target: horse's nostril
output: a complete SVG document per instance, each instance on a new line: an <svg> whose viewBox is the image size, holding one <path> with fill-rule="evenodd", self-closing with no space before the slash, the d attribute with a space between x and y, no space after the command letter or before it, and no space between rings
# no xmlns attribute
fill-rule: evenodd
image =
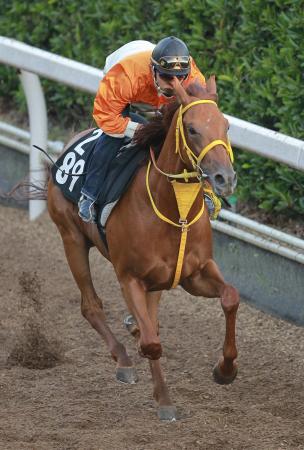
<svg viewBox="0 0 304 450"><path fill-rule="evenodd" d="M216 174L218 175L215 175L214 179L216 184L218 185L222 185L225 184L225 178L220 174Z"/></svg>

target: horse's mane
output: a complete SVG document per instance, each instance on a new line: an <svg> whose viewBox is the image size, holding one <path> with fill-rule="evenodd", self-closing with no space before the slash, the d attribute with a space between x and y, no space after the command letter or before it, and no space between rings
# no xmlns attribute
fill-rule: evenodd
<svg viewBox="0 0 304 450"><path fill-rule="evenodd" d="M160 112L139 130L134 138L135 143L141 148L150 148L150 147L158 149L163 145L164 141L171 124L174 115L180 104L176 101L163 106ZM191 97L201 99L208 99L217 100L217 96L209 93L201 84L195 82L190 84L186 90L187 94Z"/></svg>

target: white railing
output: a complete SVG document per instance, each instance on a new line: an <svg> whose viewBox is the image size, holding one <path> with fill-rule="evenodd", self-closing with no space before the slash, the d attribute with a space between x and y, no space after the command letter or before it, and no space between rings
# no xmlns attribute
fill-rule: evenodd
<svg viewBox="0 0 304 450"><path fill-rule="evenodd" d="M5 133L0 135L0 143L7 147L20 151L22 153L29 155L31 150L30 144L31 135L29 131L24 130L12 125L2 121L0 121L0 133ZM47 148L52 154L57 155L63 150L64 143L60 141L47 141Z"/></svg>
<svg viewBox="0 0 304 450"><path fill-rule="evenodd" d="M0 36L0 62L22 70L31 72L48 79L53 80L80 90L92 93L96 93L99 81L103 75L103 71L92 67L85 64L74 61L23 43L10 38Z"/></svg>
<svg viewBox="0 0 304 450"><path fill-rule="evenodd" d="M30 119L30 173L33 181L37 182L37 173L42 169L41 158L37 150L32 147L33 143L47 149L47 116L44 98L39 79L39 75L89 93L95 94L100 80L103 76L103 71L68 59L28 45L9 38L0 36L0 62L21 70L21 79L27 100ZM232 145L238 148L249 151L287 165L293 168L304 171L304 142L299 140L231 116L226 115L230 123L229 135ZM280 232L272 233L268 226L266 236L273 234L272 238L276 240L272 250L283 255L300 262L304 262L304 255L298 252L298 240ZM261 234L261 227L256 222L245 219L231 213L227 216L227 212L223 211L220 216L223 219ZM248 242L257 238L254 234L247 236L246 232L242 233L237 229L225 223L219 221L213 224L213 228L231 235L235 235ZM33 200L30 204L30 219L36 218L44 208L44 204L39 204ZM285 243L291 239L295 247L286 252L286 248L281 246L281 243ZM256 244L265 248L270 247L260 242Z"/></svg>
<svg viewBox="0 0 304 450"><path fill-rule="evenodd" d="M295 169L304 171L304 141L290 137L286 135L225 114L230 123L229 135L233 146L259 155L287 165Z"/></svg>
<svg viewBox="0 0 304 450"><path fill-rule="evenodd" d="M98 84L103 75L103 71L81 63L73 61L68 59L28 45L12 39L0 36L0 62L38 75L90 93L95 94L97 90ZM252 152L288 165L291 167L304 171L304 142L302 141L231 116L226 115L230 123L229 135L232 143L235 147Z"/></svg>
<svg viewBox="0 0 304 450"><path fill-rule="evenodd" d="M91 67L45 51L6 37L0 36L0 62L16 68L21 71L20 77L27 101L30 123L30 133L31 137L30 144L31 148L30 157L30 182L37 183L43 182L43 175L44 173L41 154L31 144L35 144L43 148L47 148L47 115L44 97L39 78L41 76L93 94L97 89L99 80L103 77L103 71ZM33 200L29 202L29 211L30 219L33 220L39 216L45 208L45 202Z"/></svg>

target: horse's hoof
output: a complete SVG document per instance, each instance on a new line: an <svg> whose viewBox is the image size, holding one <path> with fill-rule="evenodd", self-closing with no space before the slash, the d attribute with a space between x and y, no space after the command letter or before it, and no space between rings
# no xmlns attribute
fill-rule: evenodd
<svg viewBox="0 0 304 450"><path fill-rule="evenodd" d="M139 332L138 326L136 321L134 317L130 314L125 317L123 322L126 328L131 335L134 336Z"/></svg>
<svg viewBox="0 0 304 450"><path fill-rule="evenodd" d="M136 384L138 381L138 377L136 371L134 367L120 367L116 369L116 379L120 382L126 384Z"/></svg>
<svg viewBox="0 0 304 450"><path fill-rule="evenodd" d="M160 406L157 413L158 417L161 421L168 421L173 422L177 420L178 420L177 414L177 410L175 406Z"/></svg>
<svg viewBox="0 0 304 450"><path fill-rule="evenodd" d="M213 370L213 377L215 382L221 385L227 385L232 383L236 377L238 371L236 363L234 363L233 371L232 374L227 376L223 375L221 371L220 372L219 364L216 364Z"/></svg>

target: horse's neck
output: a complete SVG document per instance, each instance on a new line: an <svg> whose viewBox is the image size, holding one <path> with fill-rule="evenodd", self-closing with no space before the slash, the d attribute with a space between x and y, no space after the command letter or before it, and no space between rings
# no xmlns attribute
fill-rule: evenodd
<svg viewBox="0 0 304 450"><path fill-rule="evenodd" d="M151 171L149 179L150 190L157 206L162 213L176 222L178 221L179 215L174 190L170 181L166 176L162 174L155 168L151 165ZM171 175L182 173L186 168L189 170L176 151L176 139L175 135L177 114L174 116L169 130L157 161L157 166L161 171ZM202 200L200 195L197 197L193 204L192 214L197 212L201 207Z"/></svg>
<svg viewBox="0 0 304 450"><path fill-rule="evenodd" d="M179 156L176 152L176 141L175 132L176 126L177 116L176 113L172 121L168 132L157 161L158 166L163 172L173 174L179 173L183 171L185 167L184 163L182 161Z"/></svg>

